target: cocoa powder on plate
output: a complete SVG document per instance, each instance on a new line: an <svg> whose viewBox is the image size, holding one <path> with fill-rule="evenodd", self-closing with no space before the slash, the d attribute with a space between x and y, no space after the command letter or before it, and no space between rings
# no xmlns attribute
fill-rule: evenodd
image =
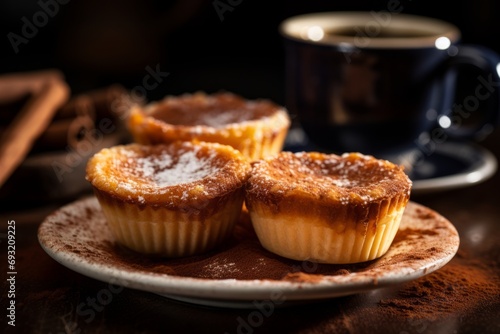
<svg viewBox="0 0 500 334"><path fill-rule="evenodd" d="M500 300L500 271L497 264L471 257L464 251L459 251L453 260L441 269L419 279L403 285L394 298L383 299L379 303L386 311L394 315L401 315L406 317L431 318L453 313L470 311L483 305Z"/></svg>

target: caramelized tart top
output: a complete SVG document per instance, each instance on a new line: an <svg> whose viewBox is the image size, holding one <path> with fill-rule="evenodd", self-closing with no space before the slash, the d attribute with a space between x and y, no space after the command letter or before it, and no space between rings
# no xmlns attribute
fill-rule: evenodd
<svg viewBox="0 0 500 334"><path fill-rule="evenodd" d="M113 197L132 203L175 207L182 203L208 200L220 197L243 187L249 175L250 165L240 152L228 146L215 143L193 142L182 142L178 141L167 145L148 145L132 144L117 146L101 150L88 161L87 168L87 178L97 191L102 191Z"/></svg>
<svg viewBox="0 0 500 334"><path fill-rule="evenodd" d="M218 93L210 95L200 92L193 94L185 94L180 96L168 97L159 102L153 103L146 107L145 111L149 116L161 121L172 125L197 126L206 126L216 128L221 128L233 124L258 120L273 116L277 113L281 113L285 112L283 108L267 100L248 100L231 93Z"/></svg>
<svg viewBox="0 0 500 334"><path fill-rule="evenodd" d="M326 154L314 152L302 152L298 153L282 152L278 155L254 163L252 173L247 185L247 204L251 204L256 201L265 202L271 205L278 205L290 197L296 200L292 203L304 204L303 209L307 210L306 201L314 201L326 207L332 208L346 205L365 206L391 199L397 196L403 196L405 202L409 199L412 183L401 167L388 161L357 153L347 153L340 156L333 154Z"/></svg>

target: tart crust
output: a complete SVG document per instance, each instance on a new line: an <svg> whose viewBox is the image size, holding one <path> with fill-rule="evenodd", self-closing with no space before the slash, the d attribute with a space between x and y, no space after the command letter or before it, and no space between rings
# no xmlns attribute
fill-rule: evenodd
<svg viewBox="0 0 500 334"><path fill-rule="evenodd" d="M248 181L246 191L246 205L250 213L253 225L261 243L267 249L279 255L296 260L306 260L325 263L352 263L373 260L383 255L388 249L398 229L401 218L410 196L411 182L402 168L387 161L358 153L351 153L340 156L311 152L294 153L283 152L276 156L254 163L252 174Z"/></svg>

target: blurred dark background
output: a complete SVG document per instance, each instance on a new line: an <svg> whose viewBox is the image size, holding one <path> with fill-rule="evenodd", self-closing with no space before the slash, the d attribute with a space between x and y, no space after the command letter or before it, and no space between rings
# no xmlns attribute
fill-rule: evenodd
<svg viewBox="0 0 500 334"><path fill-rule="evenodd" d="M120 83L129 89L142 84L143 77L148 74L146 67L170 73L155 88L147 92L147 99L156 100L166 95L203 90L208 92L226 90L241 94L249 98L269 98L284 104L284 59L283 44L278 31L278 24L287 17L308 12L354 10L383 11L396 2L402 9L402 13L423 15L443 19L458 25L463 33L462 42L485 45L500 53L500 27L498 17L500 6L497 1L489 0L439 2L407 0L361 1L296 1L204 0L166 1L112 0L106 1L86 0L51 0L29 1L3 0L0 4L1 39L0 68L1 73L59 67L63 71L74 93L105 86L114 83ZM36 29L28 29L31 22Z"/></svg>

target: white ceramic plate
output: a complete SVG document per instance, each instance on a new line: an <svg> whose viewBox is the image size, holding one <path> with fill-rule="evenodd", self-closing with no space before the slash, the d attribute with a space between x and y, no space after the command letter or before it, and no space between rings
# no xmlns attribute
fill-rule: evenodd
<svg viewBox="0 0 500 334"><path fill-rule="evenodd" d="M256 240L243 240L224 248L224 253L217 251L204 255L180 260L184 266L200 266L197 277L188 277L172 274L173 263L179 264L179 260L151 259L145 264L139 260L142 256L126 251L115 244L96 199L87 197L61 208L46 218L39 228L38 236L41 246L50 256L63 265L79 273L95 279L130 288L147 291L180 300L204 305L228 307L254 307L257 301L266 301L281 305L305 302L348 295L401 283L415 279L438 269L452 259L458 249L459 237L455 228L448 220L429 208L410 202L403 217L399 231L388 252L381 259L358 265L317 265L283 259L264 250ZM234 248L246 242L253 247L242 261L246 263L255 261L257 267L246 271L247 279L230 278L231 272L240 265L239 260L223 261L226 253L229 257ZM266 260L278 267L291 269L282 278L272 279L251 276L259 272L258 265L266 266ZM202 278L207 268L224 272L225 278ZM211 262L212 257L218 259Z"/></svg>

